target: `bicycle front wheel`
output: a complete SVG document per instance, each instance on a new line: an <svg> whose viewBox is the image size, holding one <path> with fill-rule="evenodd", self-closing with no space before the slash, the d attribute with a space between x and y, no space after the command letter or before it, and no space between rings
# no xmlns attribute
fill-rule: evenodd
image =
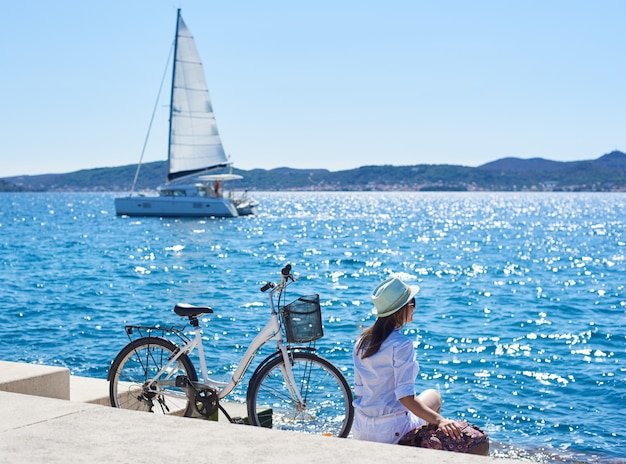
<svg viewBox="0 0 626 464"><path fill-rule="evenodd" d="M303 352L290 352L293 374L304 403L298 406L289 392L283 374L285 366L281 355L270 361L250 380L247 398L248 406L248 417L251 425L271 426L271 428L304 432L313 434L345 437L349 434L353 419L352 393L345 378L337 368L325 359L311 353Z"/></svg>
<svg viewBox="0 0 626 464"><path fill-rule="evenodd" d="M111 406L126 409L144 411L162 414L181 415L190 416L194 411L194 404L189 400L184 388L176 386L176 378L182 376L192 381L197 381L197 374L189 357L185 353L181 356L158 377L157 376L178 351L178 347L168 340L156 337L144 337L132 342L122 349L112 364L109 376L109 389Z"/></svg>

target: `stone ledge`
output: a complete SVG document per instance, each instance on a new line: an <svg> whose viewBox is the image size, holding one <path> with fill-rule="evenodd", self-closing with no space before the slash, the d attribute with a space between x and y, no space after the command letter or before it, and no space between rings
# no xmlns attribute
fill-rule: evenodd
<svg viewBox="0 0 626 464"><path fill-rule="evenodd" d="M107 380L76 376L70 376L70 400L77 402L94 404L106 406L110 406L109 393L109 384ZM246 404L225 401L221 401L220 404L232 418L236 417L245 418L247 414ZM227 419L220 410L218 416L218 421L228 423Z"/></svg>
<svg viewBox="0 0 626 464"><path fill-rule="evenodd" d="M95 404L107 406L110 406L108 387L108 382L103 379L99 379L77 376L70 376L70 400L76 402Z"/></svg>
<svg viewBox="0 0 626 464"><path fill-rule="evenodd" d="M3 391L38 396L68 400L70 399L70 374L69 369L65 368L23 363L0 361L0 391Z"/></svg>
<svg viewBox="0 0 626 464"><path fill-rule="evenodd" d="M291 464L295 461L331 464L343 464L351 462L379 464L385 462L435 463L440 464L521 464L521 461L438 451L274 430L262 428L129 411L55 399L0 392L0 408L3 412L3 419L0 423L0 462L23 464L37 462L55 463L91 464L95 462L168 464L195 461L214 463L249 464L269 462L276 464Z"/></svg>
<svg viewBox="0 0 626 464"><path fill-rule="evenodd" d="M67 368L15 362L0 361L0 391L68 400L75 402L109 406L109 385L107 380L71 375ZM230 416L245 418L247 415L246 404L222 401L221 404ZM229 422L220 410L218 417L218 422Z"/></svg>
<svg viewBox="0 0 626 464"><path fill-rule="evenodd" d="M357 461L361 463L410 460L422 463L454 464L521 463L522 461L470 455L288 432L231 424L220 413L219 422L142 413L100 406L108 404L108 380L71 376L68 369L30 364L0 361L0 408L3 418L0 424L0 461L16 464L35 462L59 463L128 462L143 462L148 458L152 464L180 462L204 456L211 462L251 463L271 461L275 464L292 463L295 458L301 461L323 461L329 464ZM222 402L223 406L232 417L244 417L247 413L245 404Z"/></svg>

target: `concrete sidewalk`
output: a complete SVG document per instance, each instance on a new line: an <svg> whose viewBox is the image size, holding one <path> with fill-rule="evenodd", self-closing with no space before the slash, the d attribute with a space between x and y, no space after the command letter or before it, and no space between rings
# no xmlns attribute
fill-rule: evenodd
<svg viewBox="0 0 626 464"><path fill-rule="evenodd" d="M405 460L422 463L461 464L514 463L519 461L383 444L281 431L230 423L220 415L218 422L121 410L109 407L107 380L72 376L66 368L0 361L0 464L53 463L173 463L194 461L213 463L286 463L293 464L294 460L328 464L352 462L381 464L388 460L396 461ZM232 416L245 415L245 405L224 402L223 406Z"/></svg>
<svg viewBox="0 0 626 464"><path fill-rule="evenodd" d="M452 464L483 464L494 462L501 464L519 462L515 461L390 445L280 431L242 425L226 424L209 421L128 411L92 404L6 392L0 392L1 423L0 428L0 463L23 464L30 463L139 463L164 464L196 462L219 463L260 463L293 464L295 460L327 464L405 462Z"/></svg>

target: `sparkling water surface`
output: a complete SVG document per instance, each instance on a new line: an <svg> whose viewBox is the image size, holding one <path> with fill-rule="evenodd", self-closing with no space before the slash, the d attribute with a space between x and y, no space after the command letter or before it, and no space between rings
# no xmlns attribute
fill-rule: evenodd
<svg viewBox="0 0 626 464"><path fill-rule="evenodd" d="M76 193L0 193L0 249L2 277L0 359L68 367L74 375L105 378L114 355L128 342L123 324L184 325L171 310L177 301L212 306L216 313L202 320L208 366L215 377L225 380L268 317L267 297L258 290L268 280L278 281L280 268L291 262L300 280L289 289L288 300L304 294L320 293L323 307L325 337L317 343L319 353L340 367L352 383L351 349L361 329L374 323L370 291L391 273L421 287L414 321L405 332L414 339L421 368L416 389L435 388L442 392L446 417L467 419L490 433L493 455L519 457L536 462L626 462L626 436L622 418L626 407L626 194L499 193L298 193L254 193L261 204L258 216L233 219L172 219L116 217L113 205L114 194ZM244 399L248 376L232 397ZM269 346L259 356L273 352Z"/></svg>

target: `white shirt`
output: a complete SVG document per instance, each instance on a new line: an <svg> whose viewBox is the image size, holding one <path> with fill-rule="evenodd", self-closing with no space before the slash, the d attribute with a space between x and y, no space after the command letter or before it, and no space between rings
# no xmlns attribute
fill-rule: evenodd
<svg viewBox="0 0 626 464"><path fill-rule="evenodd" d="M355 347L353 351L353 360L355 368L355 393L357 397L353 402L356 413L352 430L354 439L391 443L396 443L405 433L427 423L409 411L400 403L399 398L415 395L415 381L419 371L419 366L415 359L415 352L412 342L396 328L385 340L376 354L364 359L359 356Z"/></svg>
<svg viewBox="0 0 626 464"><path fill-rule="evenodd" d="M411 340L401 333L399 329L395 329L383 343L377 353L369 357L362 359L357 352L356 345L353 351L353 359L355 370L355 393L357 398L354 402L355 409L360 413L372 418L407 412L406 408L400 403L399 398L415 395L415 381L419 371L419 366L415 358L415 351Z"/></svg>

